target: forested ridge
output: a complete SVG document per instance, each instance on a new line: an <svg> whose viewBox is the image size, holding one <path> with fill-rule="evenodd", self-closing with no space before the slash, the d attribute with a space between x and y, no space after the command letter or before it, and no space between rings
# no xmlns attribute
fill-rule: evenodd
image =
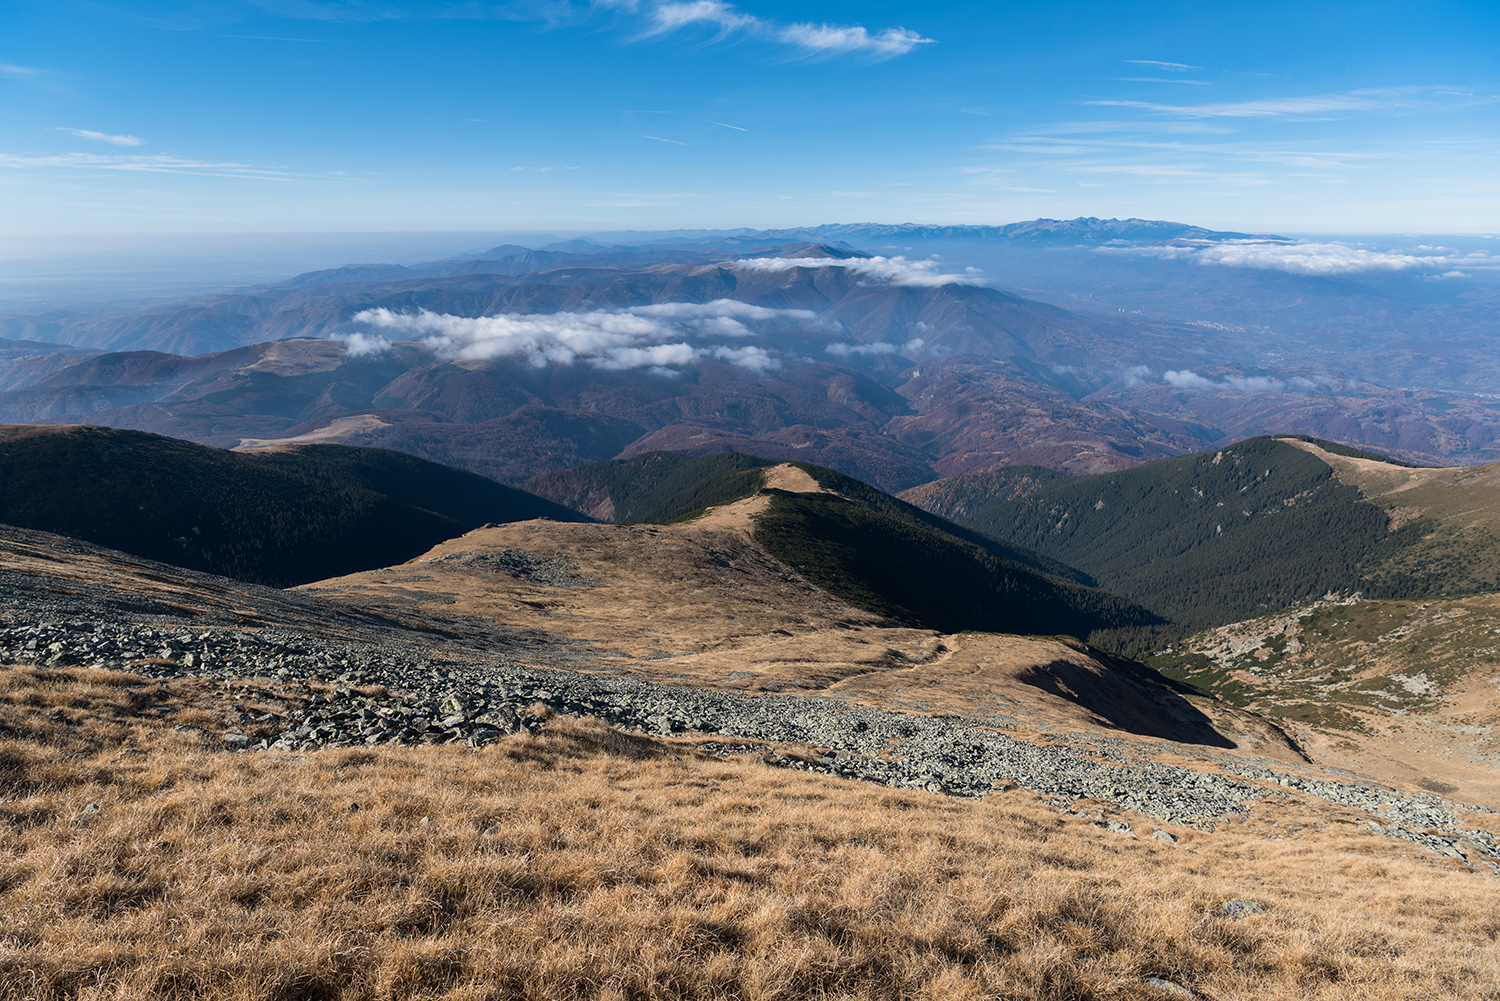
<svg viewBox="0 0 1500 1001"><path fill-rule="evenodd" d="M1328 464L1292 445L1269 438L1251 438L1219 451L1154 462L1129 470L1059 483L1050 488L988 504L973 503L957 520L970 527L1041 552L1084 570L1106 589L1131 598L1184 626L1201 627L1225 623L1335 592L1381 590L1386 586L1366 578L1376 567L1430 530L1427 519L1417 519L1392 533L1386 512L1337 480Z"/></svg>
<svg viewBox="0 0 1500 1001"><path fill-rule="evenodd" d="M759 517L754 537L767 551L823 589L853 605L903 624L950 632L966 630L1036 634L1068 634L1083 638L1100 629L1149 626L1162 620L1127 599L1047 575L940 527L902 518L849 498L830 494L774 491L770 509Z"/></svg>
<svg viewBox="0 0 1500 1001"><path fill-rule="evenodd" d="M543 517L559 520L585 520L575 511L480 476L391 451L335 445L309 445L287 450L235 452L140 432L98 427L10 428L0 439L0 522L71 536L159 561L257 583L283 587L404 562L440 542L483 524Z"/></svg>

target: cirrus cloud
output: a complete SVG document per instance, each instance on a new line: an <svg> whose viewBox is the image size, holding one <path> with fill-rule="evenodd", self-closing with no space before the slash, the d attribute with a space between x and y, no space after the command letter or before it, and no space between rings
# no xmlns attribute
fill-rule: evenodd
<svg viewBox="0 0 1500 1001"><path fill-rule="evenodd" d="M834 25L823 23L780 23L748 14L722 0L673 0L651 6L645 13L649 23L642 37L653 37L696 27L714 28L717 40L736 34L775 41L799 51L805 57L862 54L879 61L907 54L917 47L932 44L933 40L904 28L890 28L874 33L859 25Z"/></svg>
<svg viewBox="0 0 1500 1001"><path fill-rule="evenodd" d="M697 29L711 29L716 42L733 36L760 40L788 47L803 59L859 54L876 62L903 55L934 41L904 27L887 28L873 32L862 26L803 22L788 23L747 13L725 0L599 0L577 3L566 0L536 0L507 3L457 3L431 0L249 0L253 5L277 15L309 20L349 23L425 20L498 20L539 22L553 28L586 24L603 14L637 26L636 41Z"/></svg>
<svg viewBox="0 0 1500 1001"><path fill-rule="evenodd" d="M119 146L139 146L145 142L141 138L131 135L110 134L92 130L72 128L58 128L57 131L61 131L77 137Z"/></svg>
<svg viewBox="0 0 1500 1001"><path fill-rule="evenodd" d="M38 169L57 168L135 173L151 173L275 180L288 176L284 171L261 168L246 164L230 162L209 162L162 155L81 153L55 154L12 154L0 152L0 166L21 169Z"/></svg>

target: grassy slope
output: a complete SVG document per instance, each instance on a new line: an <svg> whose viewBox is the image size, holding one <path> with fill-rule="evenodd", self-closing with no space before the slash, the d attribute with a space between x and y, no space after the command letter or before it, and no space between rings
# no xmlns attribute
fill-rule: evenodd
<svg viewBox="0 0 1500 1001"><path fill-rule="evenodd" d="M72 536L163 562L273 586L288 586L402 562L443 540L480 525L539 517L581 521L577 512L476 475L385 450L319 445L269 452L233 452L139 432L93 427L34 428L8 427L0 438L0 522Z"/></svg>
<svg viewBox="0 0 1500 1001"><path fill-rule="evenodd" d="M963 523L1079 566L1106 588L1136 600L1186 626L1199 627L1238 620L1335 591L1361 589L1379 594L1382 585L1368 576L1430 530L1431 522L1420 517L1392 534L1384 508L1361 498L1360 490L1337 480L1327 463L1289 444L1257 437L1215 452L1164 460L1126 471L1065 482L1048 490L980 507L972 503Z"/></svg>
<svg viewBox="0 0 1500 1001"><path fill-rule="evenodd" d="M1180 845L1130 839L1060 815L1019 791L970 802L765 767L755 755L723 758L674 742L630 738L592 722L554 721L541 735L516 735L482 751L442 748L327 751L295 756L218 753L193 734L222 734L235 693L188 679L159 684L124 674L0 667L0 731L16 735L0 748L0 996L55 1001L79 997L291 1001L534 999L782 1001L805 998L1032 999L1161 997L1146 978L1168 978L1202 997L1317 1000L1489 998L1500 979L1492 878L1433 857L1403 858L1407 846L1339 824L1296 822L1274 832L1176 830ZM1236 922L1221 913L1223 902L1251 896L1270 909Z"/></svg>
<svg viewBox="0 0 1500 1001"><path fill-rule="evenodd" d="M1160 620L1129 601L1092 589L1090 577L1060 561L955 524L834 470L806 463L792 463L836 495L777 493L769 512L759 518L756 542L837 598L900 623L952 632L966 629L1085 636L1096 629L1146 625ZM531 481L553 497L591 506L607 496L620 522L666 522L691 518L707 507L754 495L763 485L763 470L777 462L733 453L700 458L670 453L651 453L630 459L597 464Z"/></svg>

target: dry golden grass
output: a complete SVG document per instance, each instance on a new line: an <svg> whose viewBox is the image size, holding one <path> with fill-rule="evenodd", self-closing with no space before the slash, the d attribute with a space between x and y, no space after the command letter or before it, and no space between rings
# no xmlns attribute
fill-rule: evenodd
<svg viewBox="0 0 1500 1001"><path fill-rule="evenodd" d="M187 717L208 729L220 713L212 686L162 686L118 674L0 668L0 998L451 998L1153 998L1146 976L1168 977L1207 998L1500 998L1494 880L1373 837L1324 835L1322 841L1267 841L1245 832L1184 832L1182 847L1128 839L1052 813L1019 792L964 802L773 769L752 758L717 758L685 745L624 736L596 723L553 719L542 736L520 735L478 752L446 747L283 755L205 751L196 735L171 728ZM1271 909L1238 922L1219 915L1223 901L1248 895Z"/></svg>

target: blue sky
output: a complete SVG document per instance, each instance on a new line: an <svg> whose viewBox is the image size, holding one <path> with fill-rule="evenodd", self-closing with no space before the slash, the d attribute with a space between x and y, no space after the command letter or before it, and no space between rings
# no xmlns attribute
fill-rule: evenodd
<svg viewBox="0 0 1500 1001"><path fill-rule="evenodd" d="M0 7L0 235L130 232L556 230L797 225L845 221L999 223L1041 216L1140 216L1252 231L1473 233L1500 231L1500 3L902 3L613 0L204 0L178 3L9 0Z"/></svg>

